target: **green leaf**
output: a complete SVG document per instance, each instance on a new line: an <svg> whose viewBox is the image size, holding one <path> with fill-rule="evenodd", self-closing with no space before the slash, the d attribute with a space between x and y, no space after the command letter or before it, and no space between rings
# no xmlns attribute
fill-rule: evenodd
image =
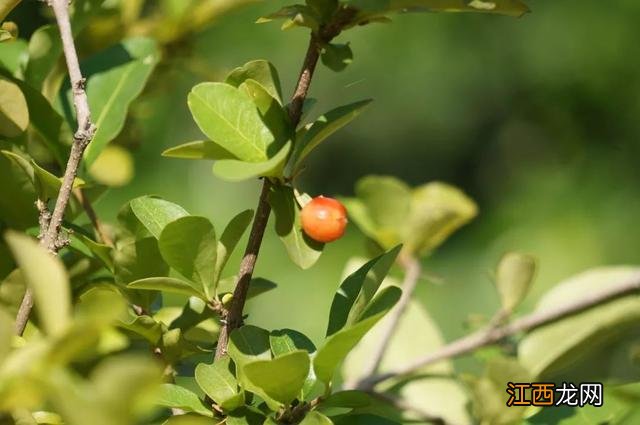
<svg viewBox="0 0 640 425"><path fill-rule="evenodd" d="M268 291L276 288L277 284L269 280L260 277L256 277L251 279L247 296L248 300ZM236 285L236 276L226 279L220 280L219 285L217 289L219 294L226 293L233 293L234 289Z"/></svg>
<svg viewBox="0 0 640 425"><path fill-rule="evenodd" d="M140 222L144 225L155 238L159 238L165 226L171 222L188 215L187 211L178 205L157 197L143 196L130 201L130 205L131 209Z"/></svg>
<svg viewBox="0 0 640 425"><path fill-rule="evenodd" d="M496 274L496 287L500 296L502 307L508 312L512 312L522 301L528 293L535 276L537 266L535 257L526 254L511 252L504 255L501 259L497 267Z"/></svg>
<svg viewBox="0 0 640 425"><path fill-rule="evenodd" d="M161 276L166 276L169 270L168 266L164 261L159 251L157 240L152 237L147 237L136 240L129 240L119 244L114 254L115 276L117 283L125 284L140 279Z"/></svg>
<svg viewBox="0 0 640 425"><path fill-rule="evenodd" d="M8 15L12 10L15 7L19 4L21 0L0 0L0 21L3 21Z"/></svg>
<svg viewBox="0 0 640 425"><path fill-rule="evenodd" d="M353 60L353 53L348 43L346 44L334 44L330 43L323 46L321 58L323 64L335 72L339 72L345 69Z"/></svg>
<svg viewBox="0 0 640 425"><path fill-rule="evenodd" d="M73 232L71 235L71 247L78 246L77 241L88 250L88 256L96 259L100 261L112 272L114 271L114 264L112 256L113 252L112 247L97 242L79 232Z"/></svg>
<svg viewBox="0 0 640 425"><path fill-rule="evenodd" d="M269 332L256 326L248 325L244 326L231 332L228 351L231 358L240 369L246 364L254 361L271 359L271 355L269 337Z"/></svg>
<svg viewBox="0 0 640 425"><path fill-rule="evenodd" d="M348 390L344 391L340 391L332 394L321 402L321 408L328 408L339 407L344 408L360 408L368 406L373 403L372 402L371 396L366 392L355 390Z"/></svg>
<svg viewBox="0 0 640 425"><path fill-rule="evenodd" d="M25 97L19 86L8 79L0 77L0 136L11 138L18 136L25 131L29 123L29 111Z"/></svg>
<svg viewBox="0 0 640 425"><path fill-rule="evenodd" d="M335 425L401 425L401 424L390 419L370 414L360 414L356 415L344 415L333 419Z"/></svg>
<svg viewBox="0 0 640 425"><path fill-rule="evenodd" d="M213 225L206 217L186 216L177 219L167 224L162 231L158 242L160 251L167 264L188 279L196 283L200 291L207 294L209 286L213 283L216 266L216 260L218 245Z"/></svg>
<svg viewBox="0 0 640 425"><path fill-rule="evenodd" d="M38 224L38 213L35 207L36 195L33 180L33 169L31 165L28 161L21 157L8 151L0 150L0 179L3 183L0 187L0 222L3 222L15 229L23 230Z"/></svg>
<svg viewBox="0 0 640 425"><path fill-rule="evenodd" d="M330 336L334 334L345 326L354 323L371 301L396 259L402 246L397 247L371 260L349 275L342 283L336 292L331 306L328 326L326 335Z"/></svg>
<svg viewBox="0 0 640 425"><path fill-rule="evenodd" d="M224 160L216 161L213 166L213 173L220 178L229 181L242 181L250 178L263 177L271 177L282 178L283 170L291 148L291 142L287 142L278 153L271 158L263 162L248 162L236 160Z"/></svg>
<svg viewBox="0 0 640 425"><path fill-rule="evenodd" d="M264 423L268 423L269 417L265 422L265 417L263 413L259 410L255 408L246 406L238 409L237 408L234 412L230 412L226 418L225 425L263 425Z"/></svg>
<svg viewBox="0 0 640 425"><path fill-rule="evenodd" d="M306 350L311 356L316 352L316 348L312 341L305 335L297 331L290 329L284 329L280 330L275 330L270 333L270 342L271 350L274 356L278 356L299 350ZM317 381L313 368L309 368L308 375L301 390L301 399L306 400L312 396L314 390L316 389Z"/></svg>
<svg viewBox="0 0 640 425"><path fill-rule="evenodd" d="M168 157L186 159L201 159L214 160L237 159L237 157L213 141L206 140L204 141L194 141L165 150L161 156Z"/></svg>
<svg viewBox="0 0 640 425"><path fill-rule="evenodd" d="M269 92L270 91L257 81L252 79L248 79L239 86L239 89L244 90L251 98L255 104L260 114L261 119L273 135L276 140L267 155L270 156L287 141L292 139L294 134L293 127L290 122L288 113L286 109L282 107L281 102Z"/></svg>
<svg viewBox="0 0 640 425"><path fill-rule="evenodd" d="M271 63L265 60L256 60L248 62L244 65L233 70L226 78L225 82L235 87L239 87L243 83L248 80L254 80L265 88L270 95L282 105L282 93L281 86L277 70Z"/></svg>
<svg viewBox="0 0 640 425"><path fill-rule="evenodd" d="M310 411L300 423L300 425L333 425L333 422L327 417L321 413L316 411Z"/></svg>
<svg viewBox="0 0 640 425"><path fill-rule="evenodd" d="M277 185L272 188L269 194L269 201L273 209L275 216L275 230L283 243L291 260L298 266L303 269L308 269L318 260L325 245L310 238L302 231L300 221L298 208L295 197L294 190L288 186Z"/></svg>
<svg viewBox="0 0 640 425"><path fill-rule="evenodd" d="M193 87L188 97L188 104L194 119L205 135L242 161L253 162L263 162L270 158L267 154L271 144L276 140L262 120L256 106L250 97L245 91L224 83L202 83Z"/></svg>
<svg viewBox="0 0 640 425"><path fill-rule="evenodd" d="M39 199L56 199L62 185L62 178L59 178L32 161L31 164L34 171L34 183ZM87 184L80 178L75 178L73 184L73 188L81 188Z"/></svg>
<svg viewBox="0 0 640 425"><path fill-rule="evenodd" d="M342 106L334 109L321 116L304 131L301 134L296 142L292 162L297 169L313 149L314 149L323 141L357 117L371 102L371 99L365 100Z"/></svg>
<svg viewBox="0 0 640 425"><path fill-rule="evenodd" d="M173 384L162 384L159 396L156 402L158 405L171 408L177 408L189 412L194 412L205 416L212 417L213 415L211 411L198 397L195 393L181 386Z"/></svg>
<svg viewBox="0 0 640 425"><path fill-rule="evenodd" d="M594 307L551 324L537 329L525 336L519 345L518 357L523 366L530 370L537 379L554 382L563 380L585 382L600 382L612 380L626 382L640 379L640 371L633 359L633 353L640 341L640 336L637 331L640 320L640 298L635 295L629 295ZM540 313L561 307L569 300L576 302L584 298L593 298L605 288L610 289L625 284L630 279L637 279L640 269L632 267L604 267L589 270L563 281L541 298L535 311Z"/></svg>
<svg viewBox="0 0 640 425"><path fill-rule="evenodd" d="M305 335L297 331L290 329L283 329L271 331L269 338L271 350L275 356L277 356L300 350L304 350L311 354L315 352L316 348L312 341Z"/></svg>
<svg viewBox="0 0 640 425"><path fill-rule="evenodd" d="M22 273L23 278L33 293L40 323L46 333L50 335L59 335L67 329L71 320L71 305L69 284L66 271L61 261L48 252L35 241L26 235L12 231L7 231L5 238Z"/></svg>
<svg viewBox="0 0 640 425"><path fill-rule="evenodd" d="M119 327L127 330L146 339L156 347L162 336L163 330L162 324L149 316L143 315L135 318L129 322L119 322Z"/></svg>
<svg viewBox="0 0 640 425"><path fill-rule="evenodd" d="M179 279L168 277L148 277L150 278L139 279L128 284L127 287L132 289L151 290L155 290L191 296L195 296L207 302L208 299L202 288L198 285Z"/></svg>
<svg viewBox="0 0 640 425"><path fill-rule="evenodd" d="M84 156L86 165L90 166L107 144L117 136L123 128L129 107L132 102L142 91L149 77L159 60L160 55L156 42L149 38L138 37L124 40L120 43L90 58L80 65L87 79L86 90L93 121L97 129L93 138L86 150ZM67 88L64 106L70 123L73 114L71 89Z"/></svg>
<svg viewBox="0 0 640 425"><path fill-rule="evenodd" d="M314 31L318 30L320 24L318 18L310 7L303 5L294 5L288 6L282 8L276 12L265 16L258 19L257 23L265 23L280 19L286 19L282 26L283 30L298 26L301 27L308 27Z"/></svg>
<svg viewBox="0 0 640 425"><path fill-rule="evenodd" d="M414 189L411 202L411 210L405 230L406 249L412 252L423 253L428 253L442 243L454 232L462 226L466 224L477 215L477 206L469 197L456 187L440 182L431 182Z"/></svg>
<svg viewBox="0 0 640 425"><path fill-rule="evenodd" d="M401 290L396 287L388 287L381 291L371 302L356 323L342 329L328 337L324 344L318 351L313 360L314 369L317 377L324 382L328 384L332 381L334 373L338 366L364 336L395 304L399 299L401 295Z"/></svg>
<svg viewBox="0 0 640 425"><path fill-rule="evenodd" d="M232 218L224 230L218 242L217 250L215 274L214 282L218 282L223 271L232 253L236 247L240 239L252 221L254 213L253 210L245 210Z"/></svg>
<svg viewBox="0 0 640 425"><path fill-rule="evenodd" d="M264 360L252 362L244 365L243 372L248 379L256 386L263 390L269 397L286 405L298 397L307 378L310 366L310 361L308 352L304 350L298 350L276 357L271 360Z"/></svg>
<svg viewBox="0 0 640 425"><path fill-rule="evenodd" d="M127 149L118 145L111 144L106 146L88 169L88 173L95 182L111 187L121 187L130 183L134 176L135 170L134 159L132 153Z"/></svg>
<svg viewBox="0 0 640 425"><path fill-rule="evenodd" d="M225 410L231 411L243 405L244 405L244 392L238 387L238 383L235 377L235 369L229 357L224 357L209 365L201 363L196 366L195 373L195 378L198 384L206 394Z"/></svg>

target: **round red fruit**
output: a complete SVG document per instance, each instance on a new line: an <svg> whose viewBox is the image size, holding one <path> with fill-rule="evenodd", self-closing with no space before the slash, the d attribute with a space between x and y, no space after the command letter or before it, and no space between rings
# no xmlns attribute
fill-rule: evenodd
<svg viewBox="0 0 640 425"><path fill-rule="evenodd" d="M343 236L347 223L347 212L344 206L340 202L335 199L322 196L318 196L303 207L300 214L303 231L311 238L319 242L326 243L334 241Z"/></svg>

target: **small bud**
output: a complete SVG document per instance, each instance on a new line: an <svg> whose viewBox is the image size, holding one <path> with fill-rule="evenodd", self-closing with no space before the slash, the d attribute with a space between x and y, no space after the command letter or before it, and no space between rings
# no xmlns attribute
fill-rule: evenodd
<svg viewBox="0 0 640 425"><path fill-rule="evenodd" d="M233 299L233 294L231 293L226 293L222 296L221 300L222 304L226 307L230 305L230 304Z"/></svg>

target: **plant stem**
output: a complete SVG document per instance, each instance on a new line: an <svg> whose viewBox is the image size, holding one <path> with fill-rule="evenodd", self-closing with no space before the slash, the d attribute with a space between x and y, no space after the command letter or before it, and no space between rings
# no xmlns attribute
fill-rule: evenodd
<svg viewBox="0 0 640 425"><path fill-rule="evenodd" d="M242 325L243 319L243 311L247 294L270 213L271 208L267 198L272 183L265 177L249 239L240 267L238 279L231 303L218 337L215 359L219 359L227 354L229 336L232 331ZM352 18L354 13L352 9L339 9L330 23L323 27L316 33L311 34L303 65L292 97L288 109L288 113L292 127L296 129L301 119L303 106L309 90L314 72L317 66L323 44L330 42Z"/></svg>
<svg viewBox="0 0 640 425"><path fill-rule="evenodd" d="M95 133L95 127L91 121L91 116L86 93L84 88L85 82L80 70L79 62L72 34L68 8L69 0L51 0L47 3L52 7L59 30L71 84L78 128L73 136L74 140L54 209L48 221L46 231L41 232L40 244L55 256L66 243L60 235L62 220L72 192L73 185L84 151ZM25 328L33 306L33 298L30 290L27 290L24 296L16 318L15 330L17 335L22 335Z"/></svg>
<svg viewBox="0 0 640 425"><path fill-rule="evenodd" d="M378 342L378 346L373 350L369 364L365 367L363 376L367 377L376 373L388 348L401 320L409 305L416 287L421 275L422 268L419 260L409 255L398 259L405 271L405 275L402 285L402 295L396 307L390 313L388 318L385 322L385 327L381 337Z"/></svg>
<svg viewBox="0 0 640 425"><path fill-rule="evenodd" d="M396 370L373 376L361 382L360 387L366 389L372 388L377 384L387 380L406 376L416 372L424 367L446 359L457 357L474 351L483 347L494 344L510 336L523 332L528 332L560 320L585 310L605 303L619 297L640 291L640 273L635 273L632 277L617 284L613 284L601 291L581 297L577 300L548 310L530 314L503 326L491 327L476 332L455 341L443 347L436 351L416 360L412 363Z"/></svg>

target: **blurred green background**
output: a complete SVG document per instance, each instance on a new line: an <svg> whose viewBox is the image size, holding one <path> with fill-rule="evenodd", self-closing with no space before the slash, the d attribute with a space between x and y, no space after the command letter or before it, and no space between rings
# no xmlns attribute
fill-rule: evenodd
<svg viewBox="0 0 640 425"><path fill-rule="evenodd" d="M465 322L470 314L492 314L499 302L492 288L491 271L504 251L519 250L535 254L540 260L539 277L525 307L532 308L540 294L563 278L597 265L638 263L640 202L640 3L635 0L609 2L568 0L561 2L529 1L532 13L520 19L485 15L411 14L396 16L392 24L378 24L356 29L338 39L352 44L355 62L339 75L321 66L312 85L311 96L318 99L310 119L333 107L369 97L376 101L355 123L338 133L314 155L300 181L301 189L313 195L350 196L356 179L368 174L392 174L414 185L437 179L458 185L479 203L480 215L423 263L428 274L417 292L448 340L466 333ZM227 183L213 177L210 164L163 158L159 154L168 147L202 137L189 114L185 100L192 85L205 80L219 80L231 69L257 57L270 60L278 67L286 94L291 92L306 48L307 32L300 30L281 32L277 24L254 24L256 18L289 2L265 1L234 9L186 42L168 45L164 63L137 104L119 143L129 144L135 157L135 178L129 185L110 191L96 206L99 216L113 222L120 206L133 197L151 193L181 204L191 213L208 216L220 229L238 210L255 207L259 182ZM248 321L268 328L295 327L319 341L325 332L327 311L345 265L351 257L367 255L363 235L352 225L345 238L326 247L322 260L307 272L293 266L273 231L267 232L256 274L278 282L279 288L250 304ZM15 11L23 37L47 19L36 1Z"/></svg>

